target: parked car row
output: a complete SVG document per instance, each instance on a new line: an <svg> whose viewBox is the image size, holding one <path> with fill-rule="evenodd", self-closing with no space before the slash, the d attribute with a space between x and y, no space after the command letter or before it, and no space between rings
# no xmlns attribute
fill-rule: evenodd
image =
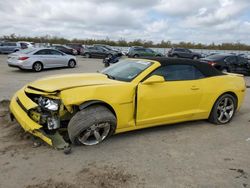
<svg viewBox="0 0 250 188"><path fill-rule="evenodd" d="M17 67L21 69L31 69L38 72L44 69L58 67L62 67L66 66L71 67L75 67L76 61L75 55L82 55L88 58L102 58L105 66L118 62L121 57L124 53L108 45L100 44L95 44L91 46L84 46L80 44L54 45L50 48L33 48L33 44L28 42L21 41L19 42L0 42L0 53L11 53L8 57L8 62L9 66L13 67ZM244 74L250 74L250 62L244 54L213 54L206 57L199 53L194 52L188 49L182 48L171 48L167 54L168 57L177 58L199 59L202 62L207 63L219 70L223 72L230 72ZM164 57L165 55L151 49L140 46L131 46L126 54L130 58Z"/></svg>

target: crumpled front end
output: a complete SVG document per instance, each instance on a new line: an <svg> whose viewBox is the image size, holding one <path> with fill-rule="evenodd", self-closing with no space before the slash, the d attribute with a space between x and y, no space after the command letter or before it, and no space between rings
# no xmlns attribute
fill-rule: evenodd
<svg viewBox="0 0 250 188"><path fill-rule="evenodd" d="M11 101L10 106L11 117L15 118L23 128L23 129L40 138L50 145L58 149L64 149L69 147L69 144L64 140L62 136L59 132L63 127L60 120L69 114L61 102L56 92L48 93L30 88L26 87L18 91L14 96Z"/></svg>

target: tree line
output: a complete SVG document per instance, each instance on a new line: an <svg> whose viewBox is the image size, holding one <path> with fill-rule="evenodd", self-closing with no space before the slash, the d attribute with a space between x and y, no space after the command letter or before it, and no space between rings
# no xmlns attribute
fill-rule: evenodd
<svg viewBox="0 0 250 188"><path fill-rule="evenodd" d="M152 41L137 39L132 41L128 41L124 39L114 40L110 40L108 37L104 39L74 39L70 40L65 38L54 36L53 37L48 35L37 37L32 37L18 36L14 34L10 34L12 35L7 35L0 38L0 40L7 41L27 41L37 43L63 44L73 43L77 43L86 45L99 44L104 44L114 46L128 47L133 46L139 46L150 47L163 48L180 47L192 49L201 49L222 50L235 50L250 51L250 45L238 42L234 43L227 43L215 44L216 43L207 44L190 42L186 42L172 43L171 41L167 41L163 40L159 43L155 43Z"/></svg>

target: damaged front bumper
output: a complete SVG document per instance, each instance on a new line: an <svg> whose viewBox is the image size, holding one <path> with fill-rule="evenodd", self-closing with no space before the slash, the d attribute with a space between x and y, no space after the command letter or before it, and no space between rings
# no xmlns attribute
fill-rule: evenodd
<svg viewBox="0 0 250 188"><path fill-rule="evenodd" d="M28 112L31 109L37 107L37 104L32 101L26 94L24 88L23 88L16 93L12 99L10 105L10 109L11 117L15 118L20 125L21 125L24 130L40 138L50 145L56 148L57 149L64 149L69 148L69 145L57 131L53 134L46 134L44 130L43 131L43 126L39 124L29 117Z"/></svg>

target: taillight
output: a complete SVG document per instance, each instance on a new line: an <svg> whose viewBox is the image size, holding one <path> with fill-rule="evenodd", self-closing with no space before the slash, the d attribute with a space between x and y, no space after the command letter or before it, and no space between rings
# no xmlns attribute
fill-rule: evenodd
<svg viewBox="0 0 250 188"><path fill-rule="evenodd" d="M210 61L212 62L208 62L209 65L214 66L218 63L214 62Z"/></svg>
<svg viewBox="0 0 250 188"><path fill-rule="evenodd" d="M19 57L18 60L26 60L30 57Z"/></svg>

